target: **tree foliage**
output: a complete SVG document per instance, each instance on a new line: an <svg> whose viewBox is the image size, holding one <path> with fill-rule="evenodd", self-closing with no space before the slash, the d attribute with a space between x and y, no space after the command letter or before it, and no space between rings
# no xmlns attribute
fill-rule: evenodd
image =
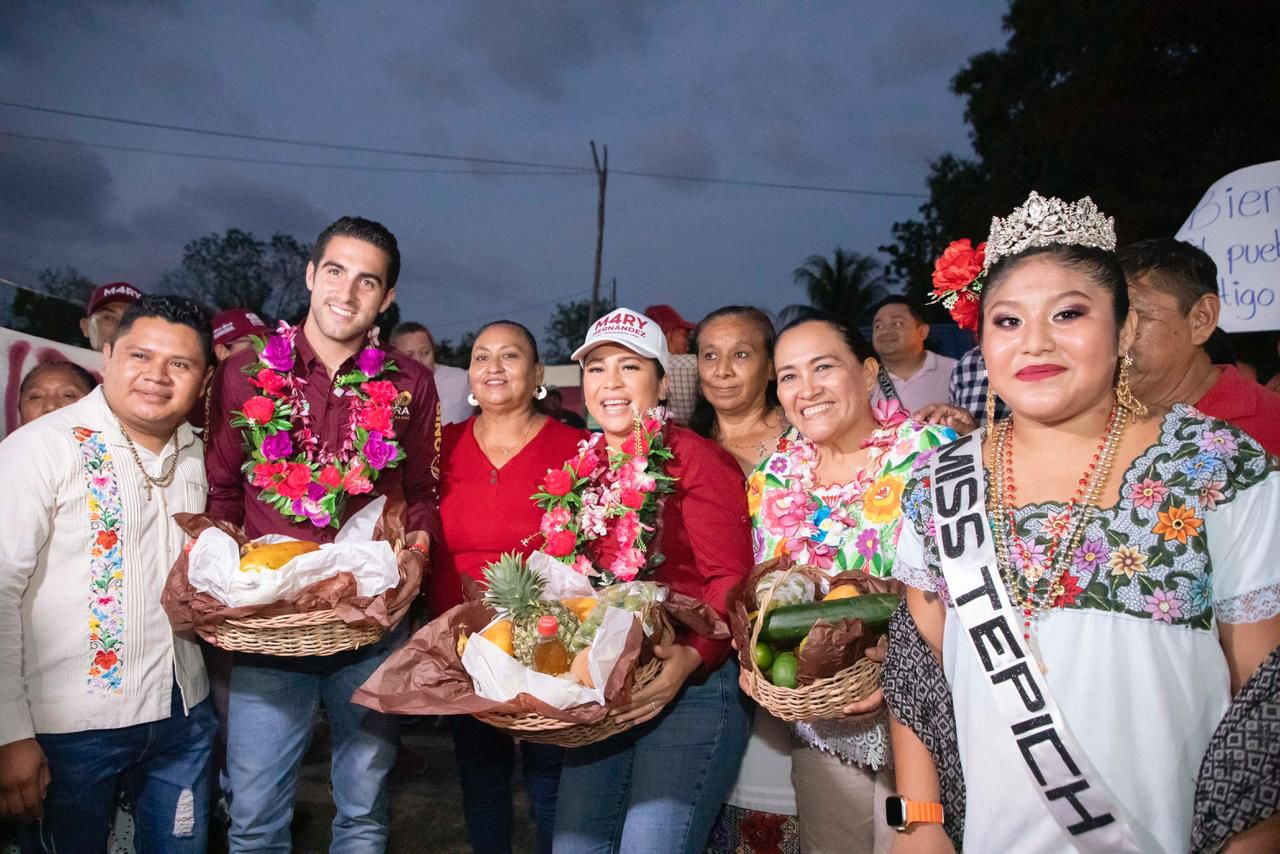
<svg viewBox="0 0 1280 854"><path fill-rule="evenodd" d="M793 271L793 282L805 289L809 307L844 319L855 324L860 324L869 319L869 309L887 294L883 265L874 257L836 247L830 259L820 255L812 255L799 267ZM783 310L784 317L795 315L807 307L794 305Z"/></svg>
<svg viewBox="0 0 1280 854"><path fill-rule="evenodd" d="M472 331L463 335L455 345L451 339L440 339L435 342L435 356L438 363L466 369L470 364L472 347L477 336L477 331Z"/></svg>
<svg viewBox="0 0 1280 854"><path fill-rule="evenodd" d="M894 224L895 244L881 248L890 255L889 274L917 299L927 293L932 262L952 239L984 240L993 215L1005 215L1033 189L1072 200L1088 194L1115 219L1121 243L1175 233L1209 185L1231 170L1275 159L1275 129L1280 126L1280 63L1275 60L1275 45L1280 42L1280 16L1270 4L1231 0L1208 7L1191 3L1151 3L1140 0L1090 0L1069 4L1038 0L1013 0L1004 21L1007 45L972 57L952 81L952 90L964 98L975 156L971 161L946 153L931 165L928 202L920 207L920 218Z"/></svg>
<svg viewBox="0 0 1280 854"><path fill-rule="evenodd" d="M216 309L241 308L252 310L267 318L281 318L294 322L305 313L309 300L305 284L305 271L311 247L286 234L277 233L265 242L244 230L230 228L223 234L212 234L186 243L180 269L164 274L159 290L187 295Z"/></svg>
<svg viewBox="0 0 1280 854"><path fill-rule="evenodd" d="M67 266L60 268L47 268L37 273L37 293L25 289L16 291L11 311L13 328L17 331L75 346L88 346L79 328L79 321L84 317L88 299L94 288L93 282L75 268Z"/></svg>
<svg viewBox="0 0 1280 854"><path fill-rule="evenodd" d="M590 299L558 304L545 330L542 356L545 364L567 364L572 354L585 340L590 321ZM615 307L609 299L601 297L598 312L601 317Z"/></svg>

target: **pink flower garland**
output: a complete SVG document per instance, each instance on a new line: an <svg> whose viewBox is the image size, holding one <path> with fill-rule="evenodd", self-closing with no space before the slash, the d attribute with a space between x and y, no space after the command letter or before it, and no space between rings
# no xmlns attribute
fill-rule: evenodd
<svg viewBox="0 0 1280 854"><path fill-rule="evenodd" d="M665 413L655 408L643 421L637 416L635 431L618 452L608 450L602 433L580 442L578 454L547 474L533 500L545 510L539 529L544 541L542 551L591 578L596 587L635 580L644 570L656 568L662 555L648 553L656 532L664 496L674 490L674 479L666 475L663 468L673 455L665 445L662 431Z"/></svg>

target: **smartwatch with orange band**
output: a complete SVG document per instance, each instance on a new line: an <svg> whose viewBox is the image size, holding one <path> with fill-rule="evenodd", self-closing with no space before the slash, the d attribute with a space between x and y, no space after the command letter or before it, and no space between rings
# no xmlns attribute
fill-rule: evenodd
<svg viewBox="0 0 1280 854"><path fill-rule="evenodd" d="M891 796L886 798L885 807L886 824L898 831L906 831L911 825L923 823L943 823L943 808L940 803L911 801L901 796Z"/></svg>

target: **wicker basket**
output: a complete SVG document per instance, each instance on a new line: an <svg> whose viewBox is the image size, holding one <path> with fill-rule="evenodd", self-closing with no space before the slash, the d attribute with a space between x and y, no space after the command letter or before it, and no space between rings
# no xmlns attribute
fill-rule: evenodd
<svg viewBox="0 0 1280 854"><path fill-rule="evenodd" d="M382 626L355 626L345 623L330 609L271 617L255 617L226 621L215 627L215 646L226 650L288 657L327 656L369 645L379 640L386 631Z"/></svg>
<svg viewBox="0 0 1280 854"><path fill-rule="evenodd" d="M632 728L634 723L618 724L610 717L596 723L578 723L565 721L535 713L476 713L474 717L497 728L501 729L522 740L556 745L568 748L583 746L598 742ZM654 659L636 669L632 691L637 690L652 681L657 676L661 666L661 660Z"/></svg>
<svg viewBox="0 0 1280 854"><path fill-rule="evenodd" d="M750 670L745 673L746 693L773 716L788 722L821 720L845 717L844 708L851 703L866 698L879 687L881 665L864 657L833 675L796 688L785 688L772 685L756 665L754 653L773 594L779 585L796 570L794 565L775 580L760 603L757 616L753 624L749 648L742 653L750 662Z"/></svg>

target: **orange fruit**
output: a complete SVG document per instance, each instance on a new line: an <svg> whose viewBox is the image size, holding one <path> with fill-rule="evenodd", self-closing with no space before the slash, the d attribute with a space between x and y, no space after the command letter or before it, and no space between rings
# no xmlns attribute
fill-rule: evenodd
<svg viewBox="0 0 1280 854"><path fill-rule="evenodd" d="M832 589L827 595L823 597L822 601L830 601L848 598L852 598L861 595L860 591L852 584L843 584Z"/></svg>
<svg viewBox="0 0 1280 854"><path fill-rule="evenodd" d="M588 688L595 688L594 684L591 678L588 665L589 661L588 654L591 648L588 646L580 651L573 659L570 669L570 674L574 680Z"/></svg>
<svg viewBox="0 0 1280 854"><path fill-rule="evenodd" d="M487 640L494 644L507 654L514 657L513 634L513 625L511 621L503 619L494 623L482 631L481 635Z"/></svg>
<svg viewBox="0 0 1280 854"><path fill-rule="evenodd" d="M596 606L597 602L596 598L591 596L562 599L561 602L573 612L580 622L585 622L590 614Z"/></svg>

